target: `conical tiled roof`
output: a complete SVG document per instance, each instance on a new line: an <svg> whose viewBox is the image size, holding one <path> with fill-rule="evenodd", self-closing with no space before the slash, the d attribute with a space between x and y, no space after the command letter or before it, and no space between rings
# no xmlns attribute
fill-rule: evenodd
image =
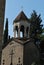
<svg viewBox="0 0 44 65"><path fill-rule="evenodd" d="M13 23L15 22L15 23L21 20L27 20L28 22L28 19L24 12L22 10L17 17L15 19Z"/></svg>

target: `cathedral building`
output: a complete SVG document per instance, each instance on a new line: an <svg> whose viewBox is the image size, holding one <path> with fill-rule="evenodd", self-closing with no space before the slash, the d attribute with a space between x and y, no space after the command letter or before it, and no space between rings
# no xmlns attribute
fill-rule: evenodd
<svg viewBox="0 0 44 65"><path fill-rule="evenodd" d="M23 11L21 11L18 16L17 16L13 22L13 27L14 37L10 38L9 39L7 43L6 41L6 45L5 45L2 50L2 54L1 65L39 65L39 60L40 62L39 57L39 51L35 44L34 45L34 40L30 38L30 24L29 20Z"/></svg>

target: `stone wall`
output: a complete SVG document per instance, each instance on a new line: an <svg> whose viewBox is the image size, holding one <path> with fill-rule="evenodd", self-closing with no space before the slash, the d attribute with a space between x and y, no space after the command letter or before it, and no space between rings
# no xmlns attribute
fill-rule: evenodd
<svg viewBox="0 0 44 65"><path fill-rule="evenodd" d="M11 63L11 56L10 53L11 55L11 50L13 50L13 51L12 64L15 65L22 64L23 65L23 45L20 44L16 42L13 41L11 42L2 50L2 54L1 65L3 65L3 60L5 60L4 63L4 65L10 65ZM20 57L20 61L19 63L19 59Z"/></svg>
<svg viewBox="0 0 44 65"><path fill-rule="evenodd" d="M33 41L31 41L27 43L24 45L24 65L33 65L31 64L36 63L38 65L39 65L39 60L40 62L39 57L39 51L36 46L35 46Z"/></svg>
<svg viewBox="0 0 44 65"><path fill-rule="evenodd" d="M5 12L4 14L5 10L5 0L0 0L0 65L1 63L1 59L2 47L2 42L3 32L4 20L4 16Z"/></svg>
<svg viewBox="0 0 44 65"><path fill-rule="evenodd" d="M3 60L5 60L4 63L4 65L10 65L11 63L11 57L10 53L11 55L11 50L13 50L13 51L12 64L15 65L20 65L18 64L23 65L31 65L35 64L39 65L40 58L39 57L39 51L37 47L35 45L33 41L29 41L23 45L23 44L13 41L9 42L7 46L2 50L2 56L1 65L3 65ZM20 57L20 62L19 60Z"/></svg>

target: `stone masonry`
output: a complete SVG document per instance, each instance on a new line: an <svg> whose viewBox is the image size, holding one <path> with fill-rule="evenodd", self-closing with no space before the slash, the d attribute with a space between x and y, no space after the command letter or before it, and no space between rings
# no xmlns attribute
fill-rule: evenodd
<svg viewBox="0 0 44 65"><path fill-rule="evenodd" d="M3 32L4 20L4 16L5 12L4 14L5 10L5 0L0 0L0 64L1 62L1 58L2 46L2 42Z"/></svg>

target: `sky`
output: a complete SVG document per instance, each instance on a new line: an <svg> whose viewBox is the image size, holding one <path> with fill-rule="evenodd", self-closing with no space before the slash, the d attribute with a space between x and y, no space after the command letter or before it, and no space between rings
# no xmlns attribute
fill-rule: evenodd
<svg viewBox="0 0 44 65"><path fill-rule="evenodd" d="M41 14L42 22L43 26L44 24L44 0L6 0L5 15L5 22L7 17L8 18L9 28L9 34L12 38L14 34L13 31L13 21L19 13L23 10L27 17L30 18L31 14L33 11L34 10L38 13L36 14Z"/></svg>

